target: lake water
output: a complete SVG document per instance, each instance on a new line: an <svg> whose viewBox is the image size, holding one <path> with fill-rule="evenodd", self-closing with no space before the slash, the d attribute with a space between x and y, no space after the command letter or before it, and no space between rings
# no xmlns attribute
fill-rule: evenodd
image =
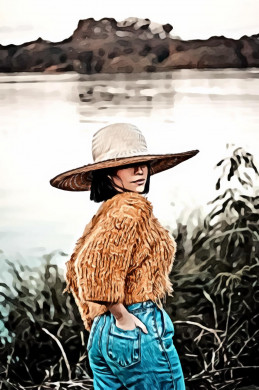
<svg viewBox="0 0 259 390"><path fill-rule="evenodd" d="M151 188L148 198L154 205L154 211L164 225L175 227L177 221L186 222L192 212L206 213L208 202L218 195L214 188L220 172L214 169L217 162L230 154L227 143L233 148L241 146L254 155L258 166L259 80L259 70L228 70L182 70L166 73L143 75L112 75L84 76L76 74L45 75L35 74L0 75L0 94L1 142L0 165L1 171L0 194L0 246L3 258L26 258L60 248L69 254L84 227L99 206L89 201L89 193L75 193L57 190L49 185L49 180L61 172L84 165L92 161L91 152L91 139L94 132L107 124L117 122L133 122L144 132L151 153L181 152L196 149L201 150L198 155L168 171L152 177Z"/></svg>

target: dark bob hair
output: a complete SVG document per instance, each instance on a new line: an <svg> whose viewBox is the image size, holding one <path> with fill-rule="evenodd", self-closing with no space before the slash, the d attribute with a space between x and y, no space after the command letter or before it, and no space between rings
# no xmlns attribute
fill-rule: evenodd
<svg viewBox="0 0 259 390"><path fill-rule="evenodd" d="M149 191L150 183L150 177L151 167L149 162L145 163L131 164L123 166L112 168L108 168L97 170L92 172L91 188L90 195L90 199L97 203L100 202L105 201L111 198L115 195L121 193L113 187L113 183L111 178L116 175L118 170L120 169L132 167L135 165L147 165L148 169L148 174L147 179L144 190L142 193L146 195ZM121 188L123 192L131 192L124 188Z"/></svg>

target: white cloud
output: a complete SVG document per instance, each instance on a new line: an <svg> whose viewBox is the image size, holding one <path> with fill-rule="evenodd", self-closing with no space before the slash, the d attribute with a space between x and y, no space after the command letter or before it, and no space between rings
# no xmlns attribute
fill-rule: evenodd
<svg viewBox="0 0 259 390"><path fill-rule="evenodd" d="M244 34L251 35L259 32L258 22L259 4L258 0L195 0L162 0L158 1L142 0L132 0L127 2L127 6L117 0L94 0L96 1L77 0L66 2L62 0L47 0L43 1L25 0L18 2L14 0L2 1L1 9L1 24L6 26L10 31L0 31L0 44L18 43L41 38L53 41L58 41L69 37L76 28L79 20L93 17L98 20L104 17L113 17L119 21L131 16L136 16L140 18L146 18L159 23L171 23L174 28L173 33L185 39L205 39L213 35L224 35L229 37L238 38ZM21 26L32 26L32 30L25 29ZM14 29L13 33L10 29Z"/></svg>

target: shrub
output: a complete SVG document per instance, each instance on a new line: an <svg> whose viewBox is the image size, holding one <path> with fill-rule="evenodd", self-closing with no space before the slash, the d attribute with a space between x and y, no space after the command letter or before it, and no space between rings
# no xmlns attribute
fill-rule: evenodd
<svg viewBox="0 0 259 390"><path fill-rule="evenodd" d="M68 381L74 378L80 379L89 378L88 371L89 367L86 353L87 333L84 328L78 311L71 296L67 294L61 294L65 287L64 278L56 264L50 263L56 252L44 256L40 267L36 267L8 262L12 279L12 287L2 283L2 292L1 292L3 311L0 319L9 333L2 337L2 344L0 355L2 364L1 373L3 384L14 383L21 386L35 385L39 386L48 381Z"/></svg>
<svg viewBox="0 0 259 390"><path fill-rule="evenodd" d="M175 268L172 277L175 288L175 298L168 300L167 308L171 314L178 330L176 342L187 379L187 385L191 389L234 389L240 382L246 385L258 383L258 377L255 370L259 368L258 347L258 319L259 315L258 304L259 244L258 240L259 232L258 196L253 193L253 182L247 172L248 168L258 177L258 172L253 162L253 157L241 148L237 148L231 157L220 161L216 166L223 166L223 172L216 185L216 189L220 190L223 179L227 177L228 182L235 178L242 188L229 188L211 202L213 208L202 223L194 229L192 239L192 249L186 256L180 267ZM179 247L184 247L182 241Z"/></svg>
<svg viewBox="0 0 259 390"><path fill-rule="evenodd" d="M166 310L171 315L176 328L175 343L179 353L185 375L187 390L233 390L241 386L258 385L258 377L255 370L259 368L258 339L258 298L259 248L258 199L253 189L253 179L246 173L249 169L258 177L258 171L254 164L252 156L241 148L237 148L231 157L220 161L217 165L224 170L217 183L216 187L219 191L225 178L230 181L235 178L242 188L228 188L211 202L212 208L204 221L197 215L197 224L192 233L192 237L188 238L186 226L179 223L174 234L178 245L177 260L171 276L176 296L167 298ZM3 328L1 340L2 344L0 351L2 380L0 389L67 389L73 387L74 390L91 388L91 372L86 352L87 333L84 329L78 310L71 294L62 294L65 284L61 271L52 262L56 252L43 256L40 268L8 262L13 283L9 285L1 283L0 301L2 305L0 324Z"/></svg>

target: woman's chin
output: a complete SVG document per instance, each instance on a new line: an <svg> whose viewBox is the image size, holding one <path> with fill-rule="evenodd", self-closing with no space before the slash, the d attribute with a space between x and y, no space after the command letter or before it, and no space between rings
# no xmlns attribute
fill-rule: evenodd
<svg viewBox="0 0 259 390"><path fill-rule="evenodd" d="M137 186L133 189L132 190L133 192L142 193L143 193L145 186L146 185L139 185Z"/></svg>

